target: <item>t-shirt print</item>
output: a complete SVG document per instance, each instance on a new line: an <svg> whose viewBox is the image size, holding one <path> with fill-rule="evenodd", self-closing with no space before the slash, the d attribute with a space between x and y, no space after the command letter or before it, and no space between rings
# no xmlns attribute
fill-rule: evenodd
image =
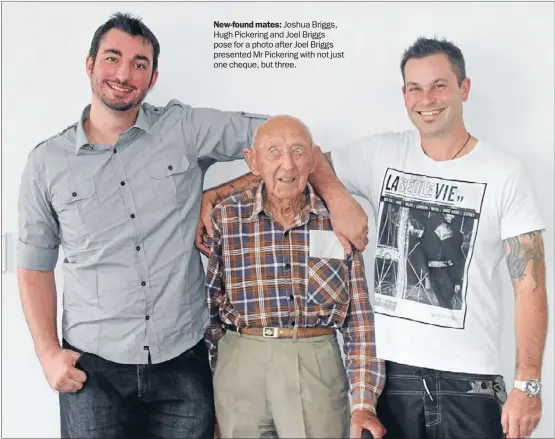
<svg viewBox="0 0 555 439"><path fill-rule="evenodd" d="M464 329L466 310L466 296L468 285L468 274L479 224L486 184L482 183L446 179L404 172L388 167L383 180L379 205L377 246L374 277L375 287L375 312L391 316L449 328Z"/></svg>

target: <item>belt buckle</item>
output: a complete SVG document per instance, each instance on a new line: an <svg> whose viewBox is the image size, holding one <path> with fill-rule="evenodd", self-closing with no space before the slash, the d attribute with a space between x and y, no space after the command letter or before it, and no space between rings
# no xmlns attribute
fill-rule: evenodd
<svg viewBox="0 0 555 439"><path fill-rule="evenodd" d="M278 332L279 328L269 327L264 327L262 333L263 338L278 338Z"/></svg>

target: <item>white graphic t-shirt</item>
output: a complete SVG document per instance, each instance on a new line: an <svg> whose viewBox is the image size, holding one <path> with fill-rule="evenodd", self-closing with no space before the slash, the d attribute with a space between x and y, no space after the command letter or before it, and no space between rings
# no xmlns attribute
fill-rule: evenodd
<svg viewBox="0 0 555 439"><path fill-rule="evenodd" d="M377 229L374 283L377 354L380 358L408 365L448 371L487 374L500 374L500 342L502 330L502 295L499 268L505 254L503 243L505 239L544 228L528 178L518 161L485 141L480 141L469 154L450 161L434 161L423 152L418 132L410 130L402 133L386 133L367 137L345 148L332 151L332 160L337 175L350 192L371 201Z"/></svg>

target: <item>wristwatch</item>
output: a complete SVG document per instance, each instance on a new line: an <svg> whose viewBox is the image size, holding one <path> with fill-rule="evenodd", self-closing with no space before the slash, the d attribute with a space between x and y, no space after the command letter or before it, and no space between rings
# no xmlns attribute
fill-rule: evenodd
<svg viewBox="0 0 555 439"><path fill-rule="evenodd" d="M524 381L514 380L514 388L518 389L522 391L529 397L535 397L539 395L541 390L541 382L537 379L529 379L531 380Z"/></svg>

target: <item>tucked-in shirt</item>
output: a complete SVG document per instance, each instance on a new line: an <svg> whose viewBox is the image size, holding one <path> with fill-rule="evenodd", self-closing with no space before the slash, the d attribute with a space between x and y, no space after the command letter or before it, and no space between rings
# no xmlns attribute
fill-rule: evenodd
<svg viewBox="0 0 555 439"><path fill-rule="evenodd" d="M346 369L352 393L352 410L373 408L384 384L384 364L375 355L374 317L369 298L362 256L356 251L341 258L311 256L311 231L329 231L329 239L336 239L332 230L329 213L310 185L305 189L306 204L289 228L283 229L263 205L264 182L257 188L229 198L215 207L212 217L214 232L206 280L207 296L210 312L210 325L206 332L211 364L214 369L217 356L217 343L228 325L238 328L286 327L335 328L343 333Z"/></svg>
<svg viewBox="0 0 555 439"><path fill-rule="evenodd" d="M63 247L63 336L73 346L115 362L129 364L147 364L150 353L152 363L166 361L177 356L200 341L209 322L204 290L204 272L198 250L194 247L194 236L199 217L204 173L212 162L242 158L242 149L251 145L254 130L267 116L190 107L172 99L165 108L145 104L141 105L135 125L119 136L115 145L90 144L82 124L89 117L90 107L85 108L80 121L35 148L30 154L23 174L19 198L19 226L18 267L29 270L52 271L57 263L59 246Z"/></svg>

